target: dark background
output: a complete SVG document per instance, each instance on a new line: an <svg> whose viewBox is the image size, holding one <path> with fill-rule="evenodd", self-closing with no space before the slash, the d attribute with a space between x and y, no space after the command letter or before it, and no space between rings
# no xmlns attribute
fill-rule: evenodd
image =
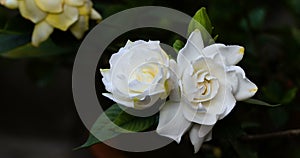
<svg viewBox="0 0 300 158"><path fill-rule="evenodd" d="M121 155L129 157L153 157L157 156L180 157L270 157L274 158L281 157L288 157L295 158L300 157L300 147L299 136L290 136L276 137L264 140L244 141L238 141L237 135L242 132L244 134L260 134L300 128L299 124L300 120L299 94L297 91L300 84L299 74L300 70L299 62L300 58L300 29L299 25L300 7L300 1L296 0L261 1L231 0L194 1L190 0L178 2L149 0L143 1L124 0L100 1L95 1L95 8L101 13L104 18L119 11L137 6L152 5L164 6L176 9L193 16L196 11L202 7L206 7L214 28L213 35L219 35L217 42L228 44L244 45L246 49L244 59L240 64L247 73L248 78L259 86L259 91L255 97L273 104L282 104L281 106L272 108L268 107L239 103L231 114L223 120L219 121L214 129L213 138L198 154L194 155L191 144L185 137L180 145L174 143L157 151L142 153L121 153ZM92 157L100 153L111 152L119 156L119 151L100 146L89 149L74 151L72 149L82 144L86 140L88 133L79 118L73 101L71 84L72 76L72 64L80 41L76 41L74 45L74 51L66 54L36 58L30 58L12 59L4 57L0 58L0 106L0 158L33 158L37 157L54 158L77 158ZM56 30L51 37L54 41L60 42L61 37L75 41L72 37L67 33ZM1 6L0 11L15 15L17 11L11 11ZM147 36L147 31L141 34L142 39ZM31 23L23 27L33 28ZM174 39L170 37L170 44ZM114 52L107 50L110 54Z"/></svg>

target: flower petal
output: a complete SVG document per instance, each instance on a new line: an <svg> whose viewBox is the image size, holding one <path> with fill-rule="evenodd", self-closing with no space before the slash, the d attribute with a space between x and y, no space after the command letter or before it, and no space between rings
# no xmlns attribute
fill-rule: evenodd
<svg viewBox="0 0 300 158"><path fill-rule="evenodd" d="M96 20L100 21L102 18L102 17L96 10L92 8L90 15L90 17L92 20Z"/></svg>
<svg viewBox="0 0 300 158"><path fill-rule="evenodd" d="M232 93L231 87L223 84L219 87L219 91L217 95L210 101L206 102L203 103L203 106L206 107L208 113L214 114L220 117L219 119L221 119L228 115L234 107L236 103L236 100Z"/></svg>
<svg viewBox="0 0 300 158"><path fill-rule="evenodd" d="M0 0L0 4L10 9L14 9L18 8L18 0Z"/></svg>
<svg viewBox="0 0 300 158"><path fill-rule="evenodd" d="M24 1L19 1L19 8L21 15L25 18L30 20L34 23L36 23L40 21L45 18L47 14L41 10L39 9L34 0L22 0Z"/></svg>
<svg viewBox="0 0 300 158"><path fill-rule="evenodd" d="M182 140L181 139L182 136L187 130L190 127L191 123L192 122L190 122L184 118L180 104L181 103L170 101L168 101L162 108L160 112L159 122L158 126L156 130L159 135L165 136L174 140L178 143Z"/></svg>
<svg viewBox="0 0 300 158"><path fill-rule="evenodd" d="M193 143L194 149L194 153L197 153L201 147L203 143L203 142L208 141L211 139L211 131L213 126L212 125L210 126L195 124L194 124L191 129L189 135L192 145Z"/></svg>
<svg viewBox="0 0 300 158"><path fill-rule="evenodd" d="M201 33L199 30L196 30L192 32L188 39L186 44L179 52L177 57L177 61L180 66L179 67L179 75L180 73L181 75L185 68L185 65L189 64L192 61L202 56L202 50L204 47L204 45ZM184 65L181 65L182 64Z"/></svg>
<svg viewBox="0 0 300 158"><path fill-rule="evenodd" d="M102 81L105 86L105 88L108 92L112 92L112 89L113 87L111 83L111 74L110 69L100 69L101 75L103 76Z"/></svg>
<svg viewBox="0 0 300 158"><path fill-rule="evenodd" d="M198 124L211 125L215 124L217 122L218 118L216 114L210 112L209 114L203 107L199 106L196 107L190 104L186 103L186 101L181 101L181 104L183 111L184 116L188 121L193 122Z"/></svg>
<svg viewBox="0 0 300 158"><path fill-rule="evenodd" d="M84 5L80 7L78 7L79 13L79 15L89 15L91 13L92 3L91 1L86 1L88 2L84 3Z"/></svg>
<svg viewBox="0 0 300 158"><path fill-rule="evenodd" d="M62 13L60 14L50 14L46 17L46 21L54 27L59 29L63 31L65 31L73 24L78 20L78 9L75 7L70 6L66 5L64 5L64 9Z"/></svg>
<svg viewBox="0 0 300 158"><path fill-rule="evenodd" d="M84 35L84 33L88 30L89 26L89 17L87 16L79 16L78 22L77 20L76 23L73 24L70 28L70 30L74 36L78 39L81 39Z"/></svg>
<svg viewBox="0 0 300 158"><path fill-rule="evenodd" d="M40 9L46 12L53 13L58 13L62 12L63 8L63 0L35 0L35 2Z"/></svg>
<svg viewBox="0 0 300 158"><path fill-rule="evenodd" d="M207 57L214 58L215 55L218 54L222 55L224 60L225 65L229 66L232 65L236 65L243 57L244 52L244 48L240 46L235 45L227 46L223 45L225 44L213 44L209 46L208 46L203 49L203 54Z"/></svg>
<svg viewBox="0 0 300 158"><path fill-rule="evenodd" d="M238 84L234 85L238 87L232 87L236 90L234 91L233 91L235 98L239 101L247 99L251 97L256 93L258 89L256 85L247 78L244 71L241 67L237 66L232 66L227 69L228 73L235 73L236 79L238 82Z"/></svg>
<svg viewBox="0 0 300 158"><path fill-rule="evenodd" d="M110 93L102 93L102 95L110 99L119 104L124 106L133 108L134 106L134 105L133 101L130 101L124 100L120 98L118 98L114 96Z"/></svg>
<svg viewBox="0 0 300 158"><path fill-rule="evenodd" d="M32 36L32 44L37 47L42 42L48 39L48 38L52 33L54 29L53 27L46 22L44 21L42 21L35 25L34 30Z"/></svg>
<svg viewBox="0 0 300 158"><path fill-rule="evenodd" d="M82 6L86 0L64 0L64 1L67 5L76 6L74 7Z"/></svg>

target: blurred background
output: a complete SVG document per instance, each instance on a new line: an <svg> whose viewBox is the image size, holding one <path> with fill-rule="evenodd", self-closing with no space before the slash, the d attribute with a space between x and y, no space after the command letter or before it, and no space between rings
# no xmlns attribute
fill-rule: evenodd
<svg viewBox="0 0 300 158"><path fill-rule="evenodd" d="M250 136L296 129L300 129L300 103L298 89L300 85L299 75L300 71L300 27L299 23L300 9L300 0L280 0L276 1L266 0L255 0L251 1L241 0L200 0L196 1L188 0L180 2L170 1L146 0L141 1L133 0L93 0L95 9L105 18L120 11L137 6L153 5L169 7L193 16L200 7L206 7L209 16L214 27L213 35L220 35L216 42L241 45L246 48L243 60L240 64L247 73L248 78L260 88L255 98L274 104L281 104L281 106L273 107L254 105L239 102L231 114L223 120L219 121L213 131L213 140L205 144L198 154L193 154L192 146L187 138L179 144L173 143L161 149L144 153L134 153L122 152L103 145L96 145L91 148L74 151L72 149L84 143L88 136L88 132L77 114L72 95L72 68L76 53L81 41L72 36L69 31L65 32L56 29L50 37L52 43L46 46L42 45L38 48L31 48L19 46L11 49L6 49L9 44L13 45L25 39L30 39L34 24L20 16L18 10L10 10L0 5L0 90L0 158L72 158L149 157L159 156L217 158L221 157L230 158L281 157L300 158L300 133L277 135L265 138L249 137ZM10 38L2 31L8 28L12 31L21 32L23 37L7 43ZM148 30L143 30L140 35L135 32L136 38L147 39L149 34ZM172 44L175 40L175 35L168 38L164 37L164 42ZM118 45L106 52L110 54L117 51L122 45ZM90 29L97 24L91 22ZM108 63L99 63L103 65Z"/></svg>

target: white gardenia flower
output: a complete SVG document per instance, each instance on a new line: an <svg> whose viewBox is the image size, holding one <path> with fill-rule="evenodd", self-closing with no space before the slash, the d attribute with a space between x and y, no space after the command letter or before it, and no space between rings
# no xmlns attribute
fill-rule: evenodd
<svg viewBox="0 0 300 158"><path fill-rule="evenodd" d="M150 41L148 42L140 40L134 42L128 41L125 47L121 48L117 53L113 54L110 60L110 69L100 69L103 78L102 80L108 93L103 93L103 95L124 106L136 109L145 109L155 104L158 100L167 98L172 88L172 76L171 68L175 66L175 61L169 59L169 57L162 49L159 44L159 41Z"/></svg>
<svg viewBox="0 0 300 158"><path fill-rule="evenodd" d="M205 47L204 46L200 30L195 30L190 36L184 48L181 49L177 58L177 74L179 79L181 94L180 102L169 102L161 109L159 123L157 130L158 134L174 139L179 143L182 135L190 128L190 138L196 152L199 150L203 142L211 139L211 130L216 121L223 118L230 113L237 101L248 99L256 93L257 89L256 85L246 78L245 74L242 68L238 66L234 66L242 59L244 52L244 48L240 46L226 46L222 44L215 44Z"/></svg>

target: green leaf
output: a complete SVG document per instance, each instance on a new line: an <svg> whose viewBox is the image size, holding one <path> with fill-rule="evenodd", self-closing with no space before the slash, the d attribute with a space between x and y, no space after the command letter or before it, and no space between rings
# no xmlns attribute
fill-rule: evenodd
<svg viewBox="0 0 300 158"><path fill-rule="evenodd" d="M75 51L74 48L68 47L60 47L51 41L53 40L48 39L48 40L42 43L39 47L35 47L30 43L25 44L11 49L3 52L0 54L2 57L11 58L15 58L13 59L20 58L32 58L49 56L62 54L67 53L74 51ZM24 41L21 42L24 43Z"/></svg>
<svg viewBox="0 0 300 158"><path fill-rule="evenodd" d="M195 15L193 17L193 21L192 19L188 27L188 35L189 35L196 29L200 29L198 30L203 31L203 29L207 29L206 30L210 35L212 32L213 28L211 24L211 22L208 15L206 11L206 9L207 8L203 7L201 9L197 11Z"/></svg>
<svg viewBox="0 0 300 158"><path fill-rule="evenodd" d="M17 47L21 46L30 42L31 38L29 34L16 34L8 33L2 30L0 30L0 48L0 54L4 53Z"/></svg>
<svg viewBox="0 0 300 158"><path fill-rule="evenodd" d="M188 35L190 35L193 31L197 29L201 32L203 40L205 46L207 46L214 42L211 36L213 28L205 7L203 7L199 10L198 10L189 24L188 29Z"/></svg>
<svg viewBox="0 0 300 158"><path fill-rule="evenodd" d="M291 102L296 96L298 90L299 89L295 87L295 88L290 89L284 96L281 102L283 104L287 104Z"/></svg>
<svg viewBox="0 0 300 158"><path fill-rule="evenodd" d="M177 40L173 43L173 47L176 52L179 52L180 49L184 47L184 42L180 41L182 40Z"/></svg>
<svg viewBox="0 0 300 158"><path fill-rule="evenodd" d="M84 144L79 147L75 148L75 150L88 147L97 143L99 143L112 138L119 135L123 133L138 132L144 131L155 124L157 120L157 116L155 115L148 117L139 117L133 116L127 113L120 108L119 108L118 104L115 104L105 111L105 115L102 114L96 121L93 126L91 130L91 133L88 139Z"/></svg>
<svg viewBox="0 0 300 158"><path fill-rule="evenodd" d="M275 104L273 105L260 100L254 99L250 99L243 101L250 104L260 105L272 107L280 106L282 104Z"/></svg>

